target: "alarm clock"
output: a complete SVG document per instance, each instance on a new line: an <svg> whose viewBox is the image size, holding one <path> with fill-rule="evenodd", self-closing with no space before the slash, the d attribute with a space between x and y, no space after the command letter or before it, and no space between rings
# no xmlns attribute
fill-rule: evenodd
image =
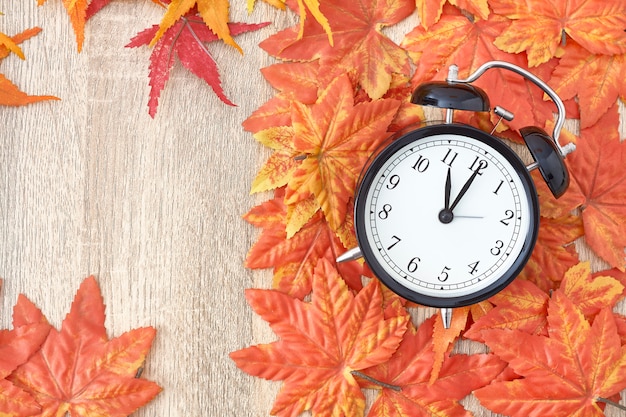
<svg viewBox="0 0 626 417"><path fill-rule="evenodd" d="M537 169L556 198L560 197L568 188L569 176L564 161L565 156L576 148L571 143L561 147L558 136L565 120L565 110L561 99L545 82L521 67L503 61L490 61L480 67L466 79L458 79L458 67L451 65L446 81L423 84L416 88L411 99L412 103L446 109L444 123L418 127L394 138L371 158L361 175L355 196L354 221L358 246L338 257L337 262L363 258L377 278L395 293L418 304L440 308L445 328L449 327L453 308L470 305L485 300L505 288L520 272L530 258L537 238L540 214L537 193L530 172ZM524 163L514 150L491 132L486 132L468 125L453 122L453 113L457 110L480 112L492 111L487 93L471 84L492 67L517 73L542 89L556 105L558 114L552 137L539 127L524 127L519 131L535 161L530 164ZM514 114L496 105L494 112L502 118L512 120Z"/></svg>

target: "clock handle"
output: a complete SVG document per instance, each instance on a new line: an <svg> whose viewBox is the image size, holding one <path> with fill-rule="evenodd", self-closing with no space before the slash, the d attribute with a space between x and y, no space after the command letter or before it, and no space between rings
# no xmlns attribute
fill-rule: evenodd
<svg viewBox="0 0 626 417"><path fill-rule="evenodd" d="M566 115L564 104L558 95L546 83L536 76L528 71L516 65L503 61L488 61L475 70L467 79L458 79L458 66L452 65L449 70L447 81L449 83L459 83L468 84L474 82L490 68L502 68L516 73L532 82L544 91L552 100L555 104L558 111L557 120L554 127L552 138L556 145L562 157L563 157L575 150L575 146L572 142L562 146L559 142L560 133L565 121Z"/></svg>

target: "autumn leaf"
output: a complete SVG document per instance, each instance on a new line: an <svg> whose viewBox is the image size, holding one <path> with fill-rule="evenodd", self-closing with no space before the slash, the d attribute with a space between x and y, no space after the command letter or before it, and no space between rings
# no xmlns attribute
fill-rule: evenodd
<svg viewBox="0 0 626 417"><path fill-rule="evenodd" d="M285 204L296 205L306 201L313 195L332 229L337 231L345 221L348 210L348 202L353 197L359 173L372 152L388 136L386 132L400 105L398 100L384 99L354 104L352 84L346 75L334 80L321 94L317 102L310 106L294 101L291 106L291 118L293 126L276 128L258 133L256 137L276 149L278 153L270 158L255 180L252 192L257 192L286 185Z"/></svg>
<svg viewBox="0 0 626 417"><path fill-rule="evenodd" d="M142 366L156 332L151 327L132 330L116 338L108 340L104 323L104 306L97 283L92 276L83 281L77 293L69 313L64 320L60 331L51 329L40 350L25 363L17 368L9 378L15 385L32 395L42 407L41 416L61 416L68 412L73 416L103 415L112 416L126 416L147 403L161 391L160 387L152 382L136 377L137 370ZM23 322L39 322L44 318L32 310L19 320Z"/></svg>
<svg viewBox="0 0 626 417"><path fill-rule="evenodd" d="M549 295L534 284L525 280L517 279L505 289L489 299L497 306L479 320L466 332L464 336L474 340L483 341L482 332L486 329L515 329L531 334L547 335L547 319ZM568 269L561 282L560 291L570 300L577 305L581 312L588 318L594 318L602 309L613 308L621 296L624 286L616 279L608 274L592 274L589 262L582 262Z"/></svg>
<svg viewBox="0 0 626 417"><path fill-rule="evenodd" d="M626 163L626 144L619 141L619 117L616 103L594 126L581 130L581 136L577 143L577 150L567 157L566 162L571 178L570 187L563 197L557 200L548 195L542 187L538 187L543 198L542 213L552 217L564 215L574 210L580 210L585 234L585 240L595 253L611 265L623 271L625 266L624 251L626 244L626 184L626 176L623 168Z"/></svg>
<svg viewBox="0 0 626 417"><path fill-rule="evenodd" d="M598 405L599 399L612 397L626 387L626 348L621 345L614 316L610 308L605 308L598 314L590 325L576 306L562 291L556 290L550 300L548 313L549 336L532 335L518 330L485 330L483 335L488 346L495 354L508 363L521 378L511 381L497 382L473 392L483 405L494 412L512 416L546 415L555 416L604 416Z"/></svg>
<svg viewBox="0 0 626 417"><path fill-rule="evenodd" d="M35 307L24 296L20 295L14 309L12 330L0 330L0 415L8 417L22 417L36 414L40 412L40 407L33 397L4 378L8 376L20 365L24 363L38 350L50 331L50 326L47 322L37 321L26 323L21 322L22 312Z"/></svg>
<svg viewBox="0 0 626 417"><path fill-rule="evenodd" d="M568 214L561 218L541 217L538 237L530 259L518 277L518 279L525 279L533 282L546 293L558 287L562 278L567 270L579 262L578 254L573 242L584 235L582 219L578 216ZM535 177L535 180L543 182L542 178Z"/></svg>
<svg viewBox="0 0 626 417"><path fill-rule="evenodd" d="M469 415L458 402L472 391L489 383L504 369L505 364L493 355L453 355L446 358L436 379L431 382L431 372L435 359L433 348L433 328L439 317L433 316L420 325L417 331L411 324L405 334L399 348L387 362L362 371L368 379L363 379L361 383L365 388L376 389L380 392L371 407L368 416L375 417L404 417L465 416Z"/></svg>
<svg viewBox="0 0 626 417"><path fill-rule="evenodd" d="M563 0L556 2L547 2L543 0L490 0L490 5L494 13L505 16L513 20L495 41L496 46L509 53L527 52L529 66L533 67L545 62L555 56L558 48L565 45L567 35L591 53L609 55L626 53L626 35L623 30L626 25L626 1L620 0L607 2L602 0Z"/></svg>
<svg viewBox="0 0 626 417"><path fill-rule="evenodd" d="M230 357L239 368L252 375L272 380L284 380L284 384L274 404L270 414L281 416L295 416L307 409L315 415L335 415L362 416L365 406L364 396L352 373L383 363L396 351L406 329L409 318L403 308L395 309L393 314L386 318L382 305L380 285L375 279L356 295L351 292L331 264L322 259L315 269L311 302L307 303L274 290L246 290L246 298L251 306L272 328L281 340L268 344L254 346L231 353Z"/></svg>
<svg viewBox="0 0 626 417"><path fill-rule="evenodd" d="M550 84L563 100L577 97L581 109L580 116L580 126L584 129L592 126L614 105L619 97L626 102L626 87L623 81L623 76L626 72L626 54L612 55L606 55L592 54L576 43L570 42L566 46L564 55L560 60L550 79Z"/></svg>
<svg viewBox="0 0 626 417"><path fill-rule="evenodd" d="M208 30L204 30L216 37L215 40L220 39L243 54L242 50L232 37L235 33L230 33L233 29L229 23L229 0L171 0L159 25L153 33L148 45L152 47L169 31L175 26L179 26L182 18L190 14L195 14L196 8L205 25ZM201 32L196 28L195 32ZM168 43L172 43L171 39Z"/></svg>
<svg viewBox="0 0 626 417"><path fill-rule="evenodd" d="M489 9L487 0L416 0L416 4L421 26L425 29L427 29L439 21L444 6L447 2L472 15L481 19L487 19L489 13Z"/></svg>
<svg viewBox="0 0 626 417"><path fill-rule="evenodd" d="M311 292L315 267L321 259L327 259L330 263L335 263L335 259L344 252L346 248L336 233L331 230L323 216L319 211L311 218L294 235L289 237L286 230L287 226L287 208L283 202L284 193L278 192L276 197L250 210L244 217L248 222L263 229L257 241L250 250L246 258L245 266L249 268L273 268L273 288L292 296L301 299ZM351 289L358 290L362 288L361 278L364 273L362 264L355 262L347 262L336 265L346 283ZM354 243L350 247L357 245L353 236Z"/></svg>
<svg viewBox="0 0 626 417"><path fill-rule="evenodd" d="M326 85L341 74L352 74L361 86L373 100L381 98L389 88L393 73L409 74L410 68L409 60L405 51L381 33L381 28L397 23L411 14L415 7L414 0L358 0L339 4L321 2L320 11L326 16L333 31L334 46L330 45L323 28L315 22L305 21L303 34L299 37L299 29L294 27L282 31L261 42L260 46L271 55L286 61L310 61L319 60L320 68L325 68L320 73L320 85Z"/></svg>
<svg viewBox="0 0 626 417"><path fill-rule="evenodd" d="M210 86L221 101L228 105L235 105L226 96L222 88L217 65L204 43L217 41L218 37L191 13L182 17L168 29L156 44L150 56L150 71L149 75L151 90L148 105L150 117L154 117L156 113L160 94L169 78L170 72L174 64L175 57L177 57L184 67L203 80ZM148 45L153 37L159 30L159 26L155 25L136 35L126 47L136 47ZM254 24L228 23L230 33L235 35L262 28L270 23Z"/></svg>
<svg viewBox="0 0 626 417"><path fill-rule="evenodd" d="M0 105L11 106L20 106L47 100L59 100L57 97L44 95L30 95L22 91L14 84L2 74L0 74ZM42 29L35 27L26 30L14 36L10 37L0 32L0 60L4 59L12 52L22 59L26 59L21 49L18 45L22 42L38 34Z"/></svg>
<svg viewBox="0 0 626 417"><path fill-rule="evenodd" d="M460 79L466 77L487 61L500 60L525 68L527 59L522 55L512 55L504 52L494 46L494 40L511 22L507 19L491 13L487 20L473 21L454 7L446 6L439 22L428 29L418 26L406 35L401 44L409 53L416 65L416 69L412 79L414 87L437 78L443 80L447 75L447 70L451 64L457 65ZM517 74L501 69L493 69L481 76L476 85L484 89L489 96L492 105L500 105L514 113L515 117L508 125L515 129L526 126L543 125L546 115L550 115L555 109L554 104L543 100L543 91ZM541 123L536 122L537 115L541 116Z"/></svg>
<svg viewBox="0 0 626 417"><path fill-rule="evenodd" d="M62 0L62 2L70 19L76 38L78 52L81 52L85 37L84 33L86 20L86 12L89 4L89 0ZM47 0L37 0L38 6L42 6Z"/></svg>

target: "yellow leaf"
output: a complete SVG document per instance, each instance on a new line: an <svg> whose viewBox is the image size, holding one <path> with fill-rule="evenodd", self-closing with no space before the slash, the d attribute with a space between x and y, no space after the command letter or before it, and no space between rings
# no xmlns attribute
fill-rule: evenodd
<svg viewBox="0 0 626 417"><path fill-rule="evenodd" d="M159 25L159 29L150 43L150 46L154 46L164 33L177 21L182 18L196 5L200 15L207 26L222 40L227 44L235 48L241 53L243 52L239 45L235 42L230 33L228 25L229 19L229 5L228 0L173 0L169 5L163 18Z"/></svg>
<svg viewBox="0 0 626 417"><path fill-rule="evenodd" d="M3 33L0 32L0 47L4 46L5 47L10 51L14 53L22 59L26 59L21 49L11 38Z"/></svg>

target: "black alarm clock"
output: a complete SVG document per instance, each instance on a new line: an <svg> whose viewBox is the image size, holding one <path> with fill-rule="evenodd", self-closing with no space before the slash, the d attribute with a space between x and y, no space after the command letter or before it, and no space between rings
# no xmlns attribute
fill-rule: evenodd
<svg viewBox="0 0 626 417"><path fill-rule="evenodd" d="M441 309L445 327L449 327L453 308L478 303L501 291L518 275L532 254L539 228L539 202L530 171L538 169L555 197L560 197L568 187L569 177L563 158L574 149L573 143L562 147L557 139L565 120L564 105L556 93L544 82L524 69L506 62L490 61L481 66L466 80L457 79L458 68L452 66L446 81L423 84L415 89L411 103L447 109L445 123L420 127L403 134L391 141L370 160L361 176L355 197L354 220L358 246L339 257L338 262L363 258L378 279L398 295L416 303ZM482 112L491 110L487 93L471 84L490 68L499 68L517 73L540 87L556 103L558 115L552 137L539 127L523 127L520 132L534 159L532 164L526 165L511 147L494 135L465 124L453 123L453 111L458 110ZM493 111L502 117L511 120L514 115L500 106Z"/></svg>

